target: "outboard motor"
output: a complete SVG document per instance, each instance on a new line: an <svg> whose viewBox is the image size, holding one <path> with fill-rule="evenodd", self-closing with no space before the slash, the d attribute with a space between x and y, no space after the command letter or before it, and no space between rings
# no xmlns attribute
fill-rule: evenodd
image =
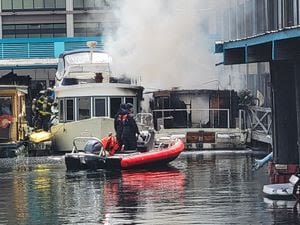
<svg viewBox="0 0 300 225"><path fill-rule="evenodd" d="M88 140L84 147L84 152L89 153L95 154L99 154L101 150L102 147L101 143L96 140Z"/></svg>
<svg viewBox="0 0 300 225"><path fill-rule="evenodd" d="M137 144L137 148L140 152L144 152L150 150L152 147L153 149L154 137L154 131L152 130L148 131L141 131L139 137L138 135Z"/></svg>

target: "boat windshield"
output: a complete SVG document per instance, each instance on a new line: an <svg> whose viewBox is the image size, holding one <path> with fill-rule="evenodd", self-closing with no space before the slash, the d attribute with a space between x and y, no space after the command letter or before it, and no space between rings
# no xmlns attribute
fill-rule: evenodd
<svg viewBox="0 0 300 225"><path fill-rule="evenodd" d="M109 64L111 61L110 56L109 58L108 54L99 52L81 52L79 53L67 55L64 58L66 68L67 67L71 65L75 65L88 64L92 63L92 64L96 63L100 63Z"/></svg>
<svg viewBox="0 0 300 225"><path fill-rule="evenodd" d="M61 80L66 77L80 79L90 79L94 77L95 73L99 73L110 74L110 68L111 58L108 54L101 52L78 52L80 53L75 53L64 56L64 58L60 58L58 63L58 67L56 75L57 79Z"/></svg>

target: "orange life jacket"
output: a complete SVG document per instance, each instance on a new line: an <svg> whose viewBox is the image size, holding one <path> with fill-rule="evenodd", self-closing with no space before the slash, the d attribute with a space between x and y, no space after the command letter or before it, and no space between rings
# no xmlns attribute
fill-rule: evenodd
<svg viewBox="0 0 300 225"><path fill-rule="evenodd" d="M108 136L103 138L100 141L104 149L105 150L110 153L108 154L111 156L113 156L115 153L119 148L119 147L116 137L115 137L111 135Z"/></svg>

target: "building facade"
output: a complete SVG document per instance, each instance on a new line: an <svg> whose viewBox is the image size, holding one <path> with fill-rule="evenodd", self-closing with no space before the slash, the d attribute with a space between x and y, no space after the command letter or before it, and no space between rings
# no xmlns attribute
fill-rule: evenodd
<svg viewBox="0 0 300 225"><path fill-rule="evenodd" d="M266 76L270 76L270 82L261 86L269 87L272 98L271 104L272 108L273 164L272 162L271 173L272 182L279 183L288 181L289 176L299 172L300 132L300 34L300 13L299 0L245 0L241 1L237 1L232 1L228 10L231 11L228 22L231 26L228 33L223 35L225 42L221 45L216 44L216 49L223 53L224 65L229 65L229 67L246 68L247 74L247 78L250 74L249 69L252 65L257 68L257 75L261 74L260 70L267 71ZM241 73L238 75L245 75Z"/></svg>
<svg viewBox="0 0 300 225"><path fill-rule="evenodd" d="M300 9L299 0L229 0L227 6L221 9L218 15L222 15L222 23L218 23L219 29L221 31L221 40L227 41L240 40L265 34L271 32L287 29L292 27L299 26L300 22ZM271 101L270 70L269 63L263 62L249 62L244 65L233 65L225 67L226 74L231 74L231 80L237 79L239 80L237 89L250 89L255 96L259 92L265 97L265 107L271 107ZM234 77L235 74L239 77ZM240 75L246 75L241 77Z"/></svg>
<svg viewBox="0 0 300 225"><path fill-rule="evenodd" d="M104 32L108 32L116 28L117 23L114 17L112 8L116 5L118 0L0 0L0 7L0 75L5 75L12 71L18 75L29 75L32 79L32 84L33 88L38 84L42 83L45 87L52 86L54 81L58 55L66 50L71 50L86 47L86 41L94 40L98 42L98 46L102 47Z"/></svg>

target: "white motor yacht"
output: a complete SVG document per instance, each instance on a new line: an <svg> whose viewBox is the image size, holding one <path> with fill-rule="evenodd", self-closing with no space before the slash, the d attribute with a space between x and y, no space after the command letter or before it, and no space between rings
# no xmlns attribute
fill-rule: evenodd
<svg viewBox="0 0 300 225"><path fill-rule="evenodd" d="M64 52L59 58L58 69L56 75L55 98L58 104L58 111L59 123L51 127L51 132L53 137L52 142L53 150L59 152L70 152L72 149L72 142L75 137L81 136L91 136L101 138L111 132L114 132L114 117L118 110L121 103L129 103L133 104L135 113L139 113L140 105L142 99L143 87L138 84L137 80L128 79L124 77L120 78L113 77L111 73L111 58L107 53L92 47L93 48Z"/></svg>

